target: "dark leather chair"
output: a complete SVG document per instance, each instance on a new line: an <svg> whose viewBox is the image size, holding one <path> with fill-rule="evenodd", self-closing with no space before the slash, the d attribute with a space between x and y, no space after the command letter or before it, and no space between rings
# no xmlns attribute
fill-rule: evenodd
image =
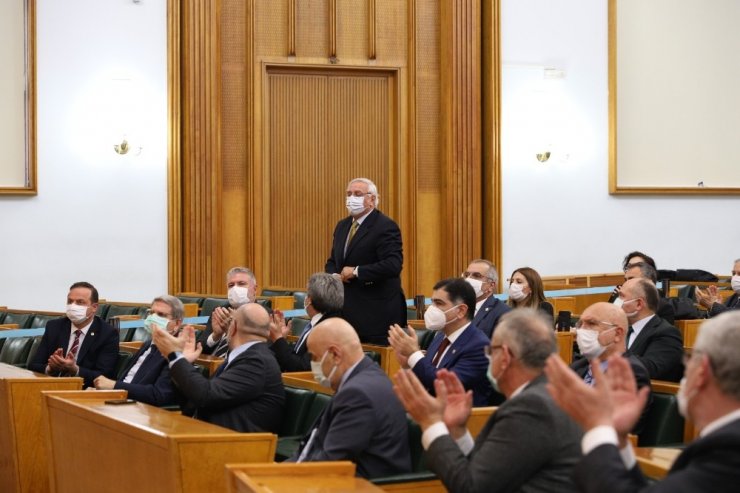
<svg viewBox="0 0 740 493"><path fill-rule="evenodd" d="M122 379L125 375L122 374L125 367L130 360L133 356L133 354L125 351L120 351L119 350L115 368L116 380Z"/></svg>
<svg viewBox="0 0 740 493"><path fill-rule="evenodd" d="M643 432L638 437L638 445L641 447L651 447L682 444L684 441L684 418L679 414L678 410L677 397L673 394L653 392L653 401L645 423Z"/></svg>
<svg viewBox="0 0 740 493"><path fill-rule="evenodd" d="M210 317L215 308L222 306L228 302L228 300L224 298L205 298L202 303L200 312L200 316L206 316Z"/></svg>
<svg viewBox="0 0 740 493"><path fill-rule="evenodd" d="M279 437L276 450L276 461L283 461L293 456L298 450L301 441L313 427L318 418L331 400L331 396L323 393L314 393L314 398L305 414L304 419L300 426L295 429L299 432L292 436Z"/></svg>
<svg viewBox="0 0 740 493"><path fill-rule="evenodd" d="M41 341L42 337L41 335L32 337L32 344L29 351L25 364L21 365L23 368L28 368L28 366L33 359L36 353Z"/></svg>
<svg viewBox="0 0 740 493"><path fill-rule="evenodd" d="M256 303L262 306L270 312L271 312L272 308L272 300L269 299L259 298L256 301Z"/></svg>
<svg viewBox="0 0 740 493"><path fill-rule="evenodd" d="M98 310L97 308L96 315L99 317L104 320L106 320L108 311L110 309L110 305L106 303L99 303Z"/></svg>
<svg viewBox="0 0 740 493"><path fill-rule="evenodd" d="M408 430L408 439L411 458L411 472L406 474L401 474L379 478L370 478L374 484L383 485L421 481L426 481L436 479L436 475L427 469L424 458L424 451L421 442L421 437L422 433L419 425L411 419L407 418Z"/></svg>
<svg viewBox="0 0 740 493"><path fill-rule="evenodd" d="M282 425L278 433L280 437L301 435L300 434L304 425L305 418L309 411L316 394L312 390L292 387L285 387L285 394L286 398L285 405L285 412Z"/></svg>
<svg viewBox="0 0 740 493"><path fill-rule="evenodd" d="M0 362L21 367L27 363L28 357L33 341L33 337L15 337L7 340L0 351Z"/></svg>
<svg viewBox="0 0 740 493"><path fill-rule="evenodd" d="M307 293L303 291L295 291L297 292L293 292L294 302L294 309L304 309L304 302L307 295Z"/></svg>
<svg viewBox="0 0 740 493"><path fill-rule="evenodd" d="M128 306L114 305L110 305L110 306L106 315L106 319L110 319L117 316L126 315L137 315L139 308L138 306Z"/></svg>
<svg viewBox="0 0 740 493"><path fill-rule="evenodd" d="M291 331L292 335L299 336L309 321L308 319L300 317L292 317Z"/></svg>
<svg viewBox="0 0 740 493"><path fill-rule="evenodd" d="M29 328L35 314L29 313L21 313L7 312L4 320L2 324L18 324L18 328L22 329L25 328Z"/></svg>
<svg viewBox="0 0 740 493"><path fill-rule="evenodd" d="M177 296L178 299L184 304L197 304L199 308L201 307L205 298L204 297L190 296Z"/></svg>
<svg viewBox="0 0 740 493"><path fill-rule="evenodd" d="M61 317L58 315L50 315L36 314L33 318L30 327L33 328L45 328L48 321L56 319Z"/></svg>
<svg viewBox="0 0 740 493"><path fill-rule="evenodd" d="M5 317L7 312L3 311L0 311L0 324L3 324L4 322Z"/></svg>
<svg viewBox="0 0 740 493"><path fill-rule="evenodd" d="M149 339L150 335L148 331L143 327L132 328L131 338L130 341L145 341Z"/></svg>
<svg viewBox="0 0 740 493"><path fill-rule="evenodd" d="M263 289L260 295L261 296L265 297L282 296L289 296L293 295L293 291L284 290L268 289Z"/></svg>

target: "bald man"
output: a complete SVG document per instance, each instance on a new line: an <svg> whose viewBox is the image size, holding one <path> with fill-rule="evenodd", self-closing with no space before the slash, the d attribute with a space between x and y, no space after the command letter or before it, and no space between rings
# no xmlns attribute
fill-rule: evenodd
<svg viewBox="0 0 740 493"><path fill-rule="evenodd" d="M243 432L277 432L282 422L285 395L279 366L266 343L269 331L270 317L263 307L255 303L249 303L239 307L226 324L229 350L226 360L211 379L204 377L192 364L201 353L201 346L195 342L193 327L186 327L177 338L160 329L153 332L153 343L169 361L171 378L188 401L183 406L183 413L208 422Z"/></svg>
<svg viewBox="0 0 740 493"><path fill-rule="evenodd" d="M312 356L311 365L314 377L321 385L332 388L335 392L331 402L302 444L297 453L291 460L299 462L308 461L351 460L356 464L358 477L373 478L410 472L411 467L406 414L401 404L394 394L391 382L379 366L365 356L358 335L349 323L342 319L332 317L312 329L307 341L308 349Z"/></svg>
<svg viewBox="0 0 740 493"><path fill-rule="evenodd" d="M595 383L589 362L595 358L599 357L602 371L608 372L608 358L614 355L623 355L626 351L625 337L628 326L628 321L625 313L621 308L610 303L600 302L592 305L585 309L576 326L576 340L581 357L577 359L571 364L571 368L591 386ZM647 369L641 361L634 355L626 355L633 371L638 389L646 386L650 387L650 377ZM638 435L643 430L645 420L652 404L652 395L650 395L639 420L632 432Z"/></svg>

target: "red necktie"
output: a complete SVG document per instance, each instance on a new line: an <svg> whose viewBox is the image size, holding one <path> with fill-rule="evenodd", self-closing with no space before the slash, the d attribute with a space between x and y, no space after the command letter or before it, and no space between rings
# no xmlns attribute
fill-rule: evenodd
<svg viewBox="0 0 740 493"><path fill-rule="evenodd" d="M438 363L441 358L443 354L450 344L450 341L446 336L443 341L441 343L432 361L433 366L437 367Z"/></svg>
<svg viewBox="0 0 740 493"><path fill-rule="evenodd" d="M72 358L76 360L77 355L79 347L80 339L81 334L82 336L82 330L78 329L75 332L75 338L71 347L67 354L67 356L71 356Z"/></svg>

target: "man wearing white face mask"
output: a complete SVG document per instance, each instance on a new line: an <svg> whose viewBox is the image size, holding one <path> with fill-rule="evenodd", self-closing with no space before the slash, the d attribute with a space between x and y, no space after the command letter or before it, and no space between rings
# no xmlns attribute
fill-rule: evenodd
<svg viewBox="0 0 740 493"><path fill-rule="evenodd" d="M411 328L407 331L396 325L392 326L388 334L390 343L402 367L411 369L430 393L434 394L434 382L438 371L443 368L454 372L466 388L472 390L474 405L479 406L488 405L492 390L486 376L488 364L482 349L491 342L472 322L475 303L475 295L472 287L463 278L450 278L438 282L433 288L432 305L425 311L424 318L427 329L438 332L425 354L420 349L416 334Z"/></svg>
<svg viewBox="0 0 740 493"><path fill-rule="evenodd" d="M31 370L53 376L79 376L84 378L84 387L92 386L94 379L100 375L115 379L115 367L118 355L119 333L95 314L98 307L98 292L92 284L85 282L78 282L71 285L67 300L66 317L49 321L37 351L29 366Z"/></svg>
<svg viewBox="0 0 740 493"><path fill-rule="evenodd" d="M608 358L613 355L622 355L626 352L625 339L628 323L624 310L610 303L600 302L587 307L582 314L576 326L576 339L581 357L577 359L571 364L571 368L590 385L594 384L593 376L589 362L595 358L600 358L601 371L608 372ZM627 357L636 379L637 388L641 388L645 386L650 387L650 377L647 369L636 356L628 355ZM644 408L640 421L636 425L632 432L636 434L641 433L652 403L652 394Z"/></svg>
<svg viewBox="0 0 740 493"><path fill-rule="evenodd" d="M168 361L159 352L151 340L151 335L154 330L165 330L175 337L180 331L184 314L184 306L178 298L170 295L162 295L154 299L145 322L145 326L149 333L149 339L141 347L122 371L123 379L116 381L101 375L94 380L95 388L99 390L123 389L128 391L128 397L138 401L157 406L163 406L173 404L177 401L177 395L169 374Z"/></svg>
<svg viewBox="0 0 740 493"><path fill-rule="evenodd" d="M198 341L202 344L203 354L211 354L215 356L224 356L228 348L228 340L225 336L228 322L233 311L243 305L255 301L257 285L256 278L250 269L243 267L233 267L228 272L226 276L228 299L228 303L216 308L213 312L206 325L206 329L200 335Z"/></svg>
<svg viewBox="0 0 740 493"><path fill-rule="evenodd" d="M604 376L597 365L593 369L597 382L595 388L585 385L556 357L551 357L546 368L550 391L558 404L586 430L582 443L584 457L575 469L574 479L580 491L598 493L657 492L684 493L703 492L722 493L736 492L740 481L740 312L731 312L702 323L678 393L679 410L699 431L699 438L689 444L677 458L663 480L650 484L641 473L627 435L640 414L640 410L647 396L647 390L636 390L629 364L622 358L613 355L609 362L609 372Z"/></svg>
<svg viewBox="0 0 740 493"><path fill-rule="evenodd" d="M470 262L462 277L474 288L476 296L475 315L472 323L490 339L501 316L511 310L507 304L493 296L495 292L498 281L498 274L495 267L490 261L483 259L477 259Z"/></svg>
<svg viewBox="0 0 740 493"><path fill-rule="evenodd" d="M406 325L406 305L400 279L403 262L402 238L398 225L391 219L377 210L379 198L376 185L367 178L357 178L349 182L346 191L346 206L350 215L337 223L333 235L332 251L325 265L325 272L334 275L342 281L345 287L344 296L343 316L357 332L362 342L387 346L386 332L391 324Z"/></svg>
<svg viewBox="0 0 740 493"><path fill-rule="evenodd" d="M708 317L713 317L728 310L740 310L740 259L736 259L734 263L731 280L731 286L733 293L723 304L717 287L713 285L709 286L706 290L696 289L696 301L706 308Z"/></svg>
<svg viewBox="0 0 740 493"><path fill-rule="evenodd" d="M411 462L407 436L408 432L406 415L400 403L393 393L391 382L379 366L365 356L357 334L347 322L338 318L331 318L312 329L307 342L312 357L311 364L315 379L322 385L333 389L335 394L291 461L353 460L357 467L356 472L359 477L372 478L410 472Z"/></svg>

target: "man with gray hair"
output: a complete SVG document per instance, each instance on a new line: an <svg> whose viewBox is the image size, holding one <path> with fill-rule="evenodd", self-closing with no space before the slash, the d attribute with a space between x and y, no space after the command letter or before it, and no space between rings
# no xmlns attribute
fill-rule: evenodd
<svg viewBox="0 0 740 493"><path fill-rule="evenodd" d="M489 378L495 389L504 394L507 399L490 418L474 442L466 426L472 405L472 393L465 391L454 373L441 369L435 382L436 398L430 396L412 372L403 370L396 374L394 389L409 413L422 429L422 442L428 467L437 474L449 491L480 492L502 491L569 492L573 489L571 473L580 456L579 443L582 433L578 425L557 407L545 388L546 381L542 372L547 358L556 353L557 347L551 324L533 309L517 309L504 315L486 351L489 361Z"/></svg>
<svg viewBox="0 0 740 493"><path fill-rule="evenodd" d="M688 445L676 459L664 480L651 484L643 477L627 436L639 417L648 394L646 387L637 391L629 363L618 355L609 359L609 372L603 375L598 362L592 365L597 384L594 388L586 385L560 361L552 356L547 364L546 372L550 382L548 387L556 402L586 430L582 443L584 457L575 470L574 478L580 491L602 493L643 491L652 492L736 492L740 481L740 312L730 312L702 324L677 395L679 412L692 422L699 431L699 438Z"/></svg>
<svg viewBox="0 0 740 493"><path fill-rule="evenodd" d="M307 287L307 293L304 303L304 307L310 319L302 331L296 343L291 347L284 337L291 333L292 321L286 325L282 312L276 310L273 315L273 322L270 326L270 334L269 338L272 343L270 348L274 353L282 372L307 371L311 369L310 363L311 357L307 350L306 340L313 327L327 319L340 316L344 298L344 290L343 283L335 277L326 273L315 273L310 277Z"/></svg>
<svg viewBox="0 0 740 493"><path fill-rule="evenodd" d="M206 325L206 329L200 335L198 341L202 344L203 354L211 354L215 356L224 357L228 348L228 340L224 336L227 329L227 323L233 311L246 303L255 302L256 298L257 282L254 274L249 268L237 266L230 269L226 275L226 283L228 302L214 310Z"/></svg>
<svg viewBox="0 0 740 493"><path fill-rule="evenodd" d="M474 313L473 324L485 334L490 339L502 315L511 310L509 306L494 296L498 280L498 274L496 269L492 262L484 259L477 259L470 262L466 270L462 275L469 284L474 288L476 296L475 315Z"/></svg>
<svg viewBox="0 0 740 493"><path fill-rule="evenodd" d="M144 326L148 333L149 337L124 368L122 373L124 377L119 381L112 380L102 375L95 378L94 383L96 389L101 390L120 389L127 390L128 397L144 403L159 406L175 404L177 400L177 394L170 379L168 362L159 352L151 339L153 331L159 330L166 331L173 336L177 336L181 329L184 315L184 307L179 298L166 294L154 299L145 319Z"/></svg>
<svg viewBox="0 0 740 493"><path fill-rule="evenodd" d="M648 279L653 285L657 285L657 270L647 262L636 262L627 264L624 274L625 281L636 278ZM669 300L661 296L659 291L658 307L655 314L673 326L675 320L676 310Z"/></svg>
<svg viewBox="0 0 740 493"><path fill-rule="evenodd" d="M182 406L184 414L241 432L277 432L281 426L285 397L280 369L266 342L269 331L270 317L266 309L255 303L248 303L235 310L227 327L229 351L227 358L210 379L204 376L192 364L201 353L200 348L195 342L194 329L188 325L177 338L163 331L154 331L154 342L161 354L168 359L171 378L187 401Z"/></svg>
<svg viewBox="0 0 740 493"><path fill-rule="evenodd" d="M325 272L334 275L345 284L343 316L357 332L362 342L387 346L387 331L391 325L406 326L406 305L400 279L403 262L403 249L400 229L394 221L377 210L379 198L376 185L367 178L357 178L350 181L347 187L345 204L350 215L338 222L333 233L333 246L325 267Z"/></svg>

